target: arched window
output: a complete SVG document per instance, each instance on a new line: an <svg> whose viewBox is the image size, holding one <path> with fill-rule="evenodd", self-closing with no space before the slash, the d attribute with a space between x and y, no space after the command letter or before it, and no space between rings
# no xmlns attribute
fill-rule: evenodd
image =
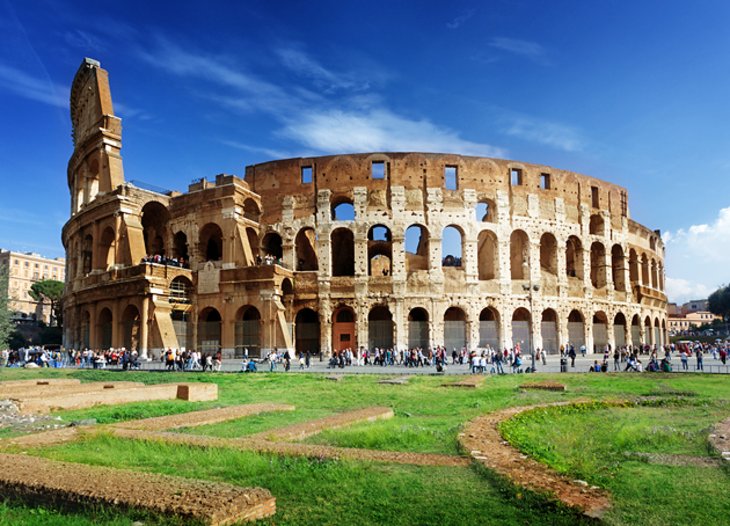
<svg viewBox="0 0 730 526"><path fill-rule="evenodd" d="M542 350L549 353L557 353L558 349L558 316L554 309L545 309L542 313L541 326Z"/></svg>
<svg viewBox="0 0 730 526"><path fill-rule="evenodd" d="M512 317L512 338L513 348L517 348L519 344L521 352L528 353L532 352L531 326L532 322L531 314L527 309L520 307L515 310Z"/></svg>
<svg viewBox="0 0 730 526"><path fill-rule="evenodd" d="M540 243L540 264L542 271L555 276L557 275L557 242L555 236L550 233L545 233L541 236Z"/></svg>
<svg viewBox="0 0 730 526"><path fill-rule="evenodd" d="M455 350L459 351L467 345L466 330L466 314L461 308L455 307L449 307L444 314L444 346L448 352Z"/></svg>
<svg viewBox="0 0 730 526"><path fill-rule="evenodd" d="M409 349L419 348L426 349L430 346L429 316L427 311L422 308L419 307L411 309L408 315L408 345Z"/></svg>
<svg viewBox="0 0 730 526"><path fill-rule="evenodd" d="M216 223L207 223L200 231L200 252L206 261L218 261L223 259L223 236L221 228Z"/></svg>
<svg viewBox="0 0 730 526"><path fill-rule="evenodd" d="M336 228L331 235L331 246L332 276L354 276L355 272L354 243L354 237L352 231L346 228Z"/></svg>
<svg viewBox="0 0 730 526"><path fill-rule="evenodd" d="M429 270L429 234L427 229L421 225L416 224L408 227L405 236L406 264L406 270L410 272L418 270Z"/></svg>
<svg viewBox="0 0 730 526"><path fill-rule="evenodd" d="M582 280L583 278L583 251L581 242L579 238L575 236L570 236L566 243L566 271L568 278L573 277Z"/></svg>
<svg viewBox="0 0 730 526"><path fill-rule="evenodd" d="M574 310L569 313L568 320L568 337L569 339L568 344L572 344L577 352L580 348L580 346L585 345L585 319L581 312L577 310Z"/></svg>
<svg viewBox="0 0 730 526"><path fill-rule="evenodd" d="M387 306L377 306L372 308L368 316L368 343L369 349L379 348L382 349L391 349L393 346L393 326L392 315Z"/></svg>
<svg viewBox="0 0 730 526"><path fill-rule="evenodd" d="M261 357L261 328L262 322L260 313L256 308L250 305L245 305L239 309L236 315L235 334L235 357L240 358L244 356L248 349L248 356L253 357Z"/></svg>
<svg viewBox="0 0 730 526"><path fill-rule="evenodd" d="M160 203L155 201L151 201L144 205L142 209L142 222L146 254L150 256L158 255L162 256L166 255L166 241L168 234L169 213L166 207Z"/></svg>
<svg viewBox="0 0 730 526"><path fill-rule="evenodd" d="M243 214L245 218L255 222L259 222L261 213L260 208L256 202L252 198L248 198L244 201L243 208Z"/></svg>
<svg viewBox="0 0 730 526"><path fill-rule="evenodd" d="M479 222L496 222L496 206L493 200L487 199L481 199L476 205L475 209L476 221Z"/></svg>
<svg viewBox="0 0 730 526"><path fill-rule="evenodd" d="M606 287L606 263L605 248L603 244L599 242L594 242L591 246L591 282L594 288L600 289Z"/></svg>
<svg viewBox="0 0 730 526"><path fill-rule="evenodd" d="M463 234L459 227L451 225L444 228L442 238L442 266L447 267L462 267L463 247Z"/></svg>
<svg viewBox="0 0 730 526"><path fill-rule="evenodd" d="M221 333L222 319L220 314L215 308L209 307L201 311L198 318L198 350L202 352L213 353L217 353L221 348Z"/></svg>
<svg viewBox="0 0 730 526"><path fill-rule="evenodd" d="M296 263L296 269L299 271L314 271L318 270L317 246L317 235L313 228L307 227L301 229L298 233L295 240L297 262Z"/></svg>
<svg viewBox="0 0 730 526"><path fill-rule="evenodd" d="M624 271L625 267L625 259L623 250L621 246L616 243L612 248L612 277L615 291L624 291L625 289Z"/></svg>
<svg viewBox="0 0 730 526"><path fill-rule="evenodd" d="M184 263L189 261L189 252L187 236L184 232L178 231L174 236L174 257L178 258L178 260Z"/></svg>
<svg viewBox="0 0 730 526"><path fill-rule="evenodd" d="M601 215L597 214L590 215L589 229L589 233L593 235L603 235L604 231L604 221Z"/></svg>
<svg viewBox="0 0 730 526"><path fill-rule="evenodd" d="M302 354L310 353L311 354L318 354L320 350L320 325L318 313L308 308L303 308L297 314L295 318L295 336L297 353Z"/></svg>
<svg viewBox="0 0 730 526"><path fill-rule="evenodd" d="M392 272L391 264L392 256L391 232L388 228L382 225L376 225L371 227L368 233L368 274L371 276L389 276Z"/></svg>
<svg viewBox="0 0 730 526"><path fill-rule="evenodd" d="M355 218L355 210L352 201L348 199L341 199L333 203L331 210L331 219L337 221L353 221Z"/></svg>
<svg viewBox="0 0 730 526"><path fill-rule="evenodd" d="M512 232L510 239L510 268L512 280L520 280L529 279L530 258L529 249L529 239L526 233L521 230L516 230Z"/></svg>
<svg viewBox="0 0 730 526"><path fill-rule="evenodd" d="M264 237L262 241L262 247L266 255L274 258L279 261L283 257L282 238L278 233L274 232L268 232Z"/></svg>
<svg viewBox="0 0 730 526"><path fill-rule="evenodd" d="M486 307L480 312L479 319L479 346L484 348L488 346L496 350L500 350L499 339L499 313L492 307Z"/></svg>

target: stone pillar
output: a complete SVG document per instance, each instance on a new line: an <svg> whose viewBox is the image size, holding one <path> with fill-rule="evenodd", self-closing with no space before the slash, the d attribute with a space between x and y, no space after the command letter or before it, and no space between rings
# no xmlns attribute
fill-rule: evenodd
<svg viewBox="0 0 730 526"><path fill-rule="evenodd" d="M392 237L391 250L392 255L391 262L391 273L393 281L404 281L406 278L406 267L405 244L404 234L399 233L395 235L391 232Z"/></svg>
<svg viewBox="0 0 730 526"><path fill-rule="evenodd" d="M397 349L407 349L408 345L408 326L407 315L404 308L403 301L397 298L392 305L392 312L394 328L394 344Z"/></svg>
<svg viewBox="0 0 730 526"><path fill-rule="evenodd" d="M120 331L120 326L121 322L120 317L119 300L115 300L112 304L112 334L111 338L112 346L116 348L122 347L122 331Z"/></svg>
<svg viewBox="0 0 730 526"><path fill-rule="evenodd" d="M141 359L148 359L148 346L149 324L150 323L149 316L149 297L145 295L142 301L142 310L140 320L140 342L138 352Z"/></svg>

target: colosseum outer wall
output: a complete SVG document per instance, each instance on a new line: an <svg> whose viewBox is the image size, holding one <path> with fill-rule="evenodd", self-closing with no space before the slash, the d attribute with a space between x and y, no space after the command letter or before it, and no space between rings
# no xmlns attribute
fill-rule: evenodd
<svg viewBox="0 0 730 526"><path fill-rule="evenodd" d="M245 349L262 354L275 347L326 353L348 347L477 346L540 348L553 352L570 343L600 352L609 346L665 343L666 339L666 297L664 293L664 248L659 233L630 220L627 190L607 182L550 167L512 161L444 154L408 153L368 153L282 160L246 167L245 179L222 175L192 184L186 193L142 189L124 181L121 159L121 122L113 113L107 75L95 61L85 61L76 76L72 97L75 150L68 167L72 214L62 233L67 253L66 346L127 346L155 354L165 347L194 347L238 356Z"/></svg>

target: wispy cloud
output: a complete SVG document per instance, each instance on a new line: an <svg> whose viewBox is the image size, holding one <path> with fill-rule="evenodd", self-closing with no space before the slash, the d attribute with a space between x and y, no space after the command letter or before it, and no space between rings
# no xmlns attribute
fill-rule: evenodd
<svg viewBox="0 0 730 526"><path fill-rule="evenodd" d="M432 122L426 118L414 118L397 113L386 106L379 95L370 91L371 85L358 80L360 76L353 72L334 72L296 46L280 46L274 53L283 67L297 76L315 83L311 90L300 82L276 84L242 67L231 66L235 61L188 50L165 39L159 39L157 45L139 51L141 58L176 75L205 81L214 86L204 96L219 104L243 113L263 112L272 116L279 125L273 136L289 140L307 149L307 154L358 151L396 150L445 151L464 154L506 156L505 150L486 144L463 139L456 131ZM227 145L265 153L260 147L237 143ZM328 92L326 97L315 91L317 86L324 86ZM271 153L282 153L277 149L267 149Z"/></svg>
<svg viewBox="0 0 730 526"><path fill-rule="evenodd" d="M24 71L11 66L0 64L0 88L26 99L35 101L57 107L67 108L69 103L68 93L68 89L54 84L49 80L36 77Z"/></svg>
<svg viewBox="0 0 730 526"><path fill-rule="evenodd" d="M719 210L717 215L711 223L697 224L672 232L665 232L663 236L666 247L667 291L670 300L679 302L704 297L724 283L730 282L730 278L727 271L730 265L730 206Z"/></svg>
<svg viewBox="0 0 730 526"><path fill-rule="evenodd" d="M449 22L445 23L447 28L453 30L457 29L463 25L467 21L475 15L476 11L475 9L469 9L461 13Z"/></svg>
<svg viewBox="0 0 730 526"><path fill-rule="evenodd" d="M510 118L504 129L504 133L530 141L546 145L569 152L573 152L582 150L584 145L581 135L575 128L563 124L530 117L521 116Z"/></svg>
<svg viewBox="0 0 730 526"><path fill-rule="evenodd" d="M543 46L536 42L518 39L503 37L493 37L488 44L488 45L494 48L524 57L529 59L537 63L544 65L548 63L546 50Z"/></svg>
<svg viewBox="0 0 730 526"><path fill-rule="evenodd" d="M237 149L253 153L259 153L264 155L269 158L276 159L284 159L298 156L290 152L247 144L236 141L226 140L221 140L220 143L227 146Z"/></svg>

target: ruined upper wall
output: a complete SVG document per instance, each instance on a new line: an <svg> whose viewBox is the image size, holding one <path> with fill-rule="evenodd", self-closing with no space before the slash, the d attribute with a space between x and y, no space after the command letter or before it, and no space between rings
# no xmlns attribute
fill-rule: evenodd
<svg viewBox="0 0 730 526"><path fill-rule="evenodd" d="M525 215L529 195L537 196L543 209L550 210L558 197L563 200L568 219L578 221L582 206L607 212L615 229L619 229L623 217L629 217L627 192L624 188L595 178L547 166L514 161L449 154L417 153L365 153L307 158L299 158L268 162L246 167L245 178L252 190L262 196L264 219L268 224L281 221L282 196L287 195L294 197L298 214L306 215L315 212L317 191L330 189L333 201L353 197L354 187L365 187L371 192L383 192L388 195L391 187L399 186L404 188L407 194L422 193L424 203L428 188L442 188L445 197L459 199L464 190L474 190L477 200L487 199L496 200L498 190L508 191L513 215ZM456 190L449 190L446 185L447 167L456 169ZM384 179L373 178L372 163L383 163ZM312 167L312 180L308 183L302 182L302 169L306 167ZM512 184L512 170L519 170L519 184Z"/></svg>

